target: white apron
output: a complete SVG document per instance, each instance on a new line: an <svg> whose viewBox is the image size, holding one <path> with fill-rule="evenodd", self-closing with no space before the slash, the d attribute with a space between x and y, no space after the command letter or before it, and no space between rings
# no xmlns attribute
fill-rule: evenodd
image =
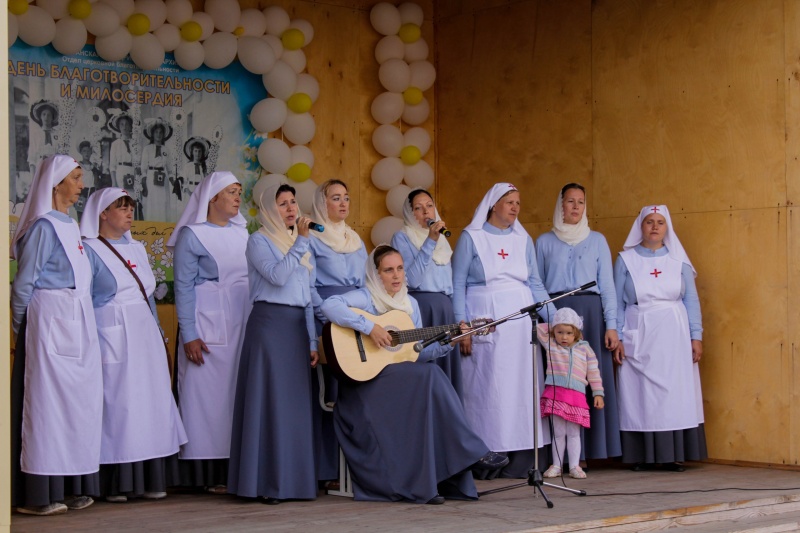
<svg viewBox="0 0 800 533"><path fill-rule="evenodd" d="M75 289L35 290L27 309L26 351L22 430L21 469L25 473L41 475L81 475L99 471L103 398L101 361L90 292L91 280L91 267L80 239L77 223L65 224L49 215L42 215L51 222L71 264L75 280Z"/></svg>
<svg viewBox="0 0 800 533"><path fill-rule="evenodd" d="M543 433L533 383L533 354L531 342L532 323L527 317L501 324L488 336L472 336L472 356L462 357L464 406L470 426L484 441L490 450L498 452L533 449L534 423L538 425L539 447L549 440ZM486 279L486 286L468 286L466 296L466 313L468 320L475 318L501 318L534 303L530 288L524 284L528 277L526 257L527 237L513 234L496 236L481 230L469 232L482 263ZM540 395L544 381L540 358L537 358Z"/></svg>
<svg viewBox="0 0 800 533"><path fill-rule="evenodd" d="M144 298L135 279L109 248L97 239L86 239L86 244L96 252L115 278L118 291L109 303L95 310L103 366L104 396L103 427L100 464L128 463L169 456L178 452L179 446L187 440L172 393L163 340L148 303ZM151 294L155 288L155 280L149 265L146 251L140 242L114 247L127 260L139 277L147 293Z"/></svg>
<svg viewBox="0 0 800 533"><path fill-rule="evenodd" d="M187 360L183 346L184 338L180 341L178 351L178 385L180 410L190 441L181 448L180 459L229 459L234 403L240 356L246 322L251 309L245 252L249 233L244 228L233 225L224 229L213 228L202 224L188 225L217 263L220 281L208 281L195 287L196 304L195 317L197 333L211 351L203 354L205 363L201 367Z"/></svg>
<svg viewBox="0 0 800 533"><path fill-rule="evenodd" d="M678 430L697 427L703 420L702 398L698 365L692 362L692 351L688 315L681 299L682 281L681 277L682 263L668 256L645 258L632 249L620 253L628 269L635 287L638 304L626 307L623 339L626 358L618 373L618 390L621 430L641 432Z"/></svg>

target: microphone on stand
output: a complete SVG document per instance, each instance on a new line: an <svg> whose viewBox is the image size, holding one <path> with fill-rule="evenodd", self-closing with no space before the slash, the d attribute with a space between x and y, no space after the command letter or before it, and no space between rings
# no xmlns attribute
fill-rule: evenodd
<svg viewBox="0 0 800 533"><path fill-rule="evenodd" d="M451 235L451 231L449 230L445 227L444 227L439 230L439 233L443 235L448 239ZM426 223L428 227L432 226L436 221L432 219L426 219Z"/></svg>
<svg viewBox="0 0 800 533"><path fill-rule="evenodd" d="M414 352L420 353L423 349L432 344L436 342L441 341L447 338L449 333L448 331L443 331L437 335L428 339L424 341L419 341L414 344Z"/></svg>

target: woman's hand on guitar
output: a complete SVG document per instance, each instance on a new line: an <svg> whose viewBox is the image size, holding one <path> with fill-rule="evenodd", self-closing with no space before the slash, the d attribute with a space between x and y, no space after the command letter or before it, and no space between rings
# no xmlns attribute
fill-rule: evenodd
<svg viewBox="0 0 800 533"><path fill-rule="evenodd" d="M392 346L392 340L391 336L383 327L378 324L374 324L373 328L369 335L372 340L377 346L382 348Z"/></svg>
<svg viewBox="0 0 800 533"><path fill-rule="evenodd" d="M310 353L310 357L311 367L314 368L316 367L319 361L319 355L318 351L311 351Z"/></svg>

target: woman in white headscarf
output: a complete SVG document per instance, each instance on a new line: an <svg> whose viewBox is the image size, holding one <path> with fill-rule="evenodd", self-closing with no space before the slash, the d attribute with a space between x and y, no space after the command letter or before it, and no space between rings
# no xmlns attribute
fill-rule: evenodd
<svg viewBox="0 0 800 533"><path fill-rule="evenodd" d="M409 192L407 200L403 204L404 227L393 236L392 245L402 255L406 269L407 282L410 293L419 303L423 327L428 327L455 323L452 300L453 291L451 258L452 250L446 237L441 233L447 227L441 219L431 195L426 189L416 188ZM461 396L462 385L460 349L457 345L447 357L437 358L436 362L450 379L456 392Z"/></svg>
<svg viewBox="0 0 800 533"><path fill-rule="evenodd" d="M228 490L232 494L259 499L268 504L276 504L287 499L315 500L317 491L312 417L311 370L318 362L317 343L311 301L312 266L309 255L309 218L300 216L294 188L285 184L266 187L256 200L260 208L258 216L261 228L249 238L246 251L250 286L250 298L254 303L246 326L235 397Z"/></svg>
<svg viewBox="0 0 800 533"><path fill-rule="evenodd" d="M617 305L611 254L605 237L600 233L590 230L586 213L586 196L584 186L570 182L561 189L554 211L552 230L539 236L536 242L536 257L541 278L551 298L591 282L596 282L596 286L569 296L558 299L554 303L557 308L568 307L575 310L583 319L583 336L597 356L599 367L604 383L614 384L614 369L612 352L618 345L617 324ZM601 410L590 407L591 428L583 428L581 449L585 459L602 459L622 455L619 430L619 418L615 388L608 385L605 394L605 408ZM591 407L591 391L588 391L587 401Z"/></svg>
<svg viewBox="0 0 800 533"><path fill-rule="evenodd" d="M215 172L203 179L194 191L166 246L174 249L174 290L179 329L177 359L177 393L179 408L190 441L181 448L179 465L182 486L204 488L214 494L225 494L227 483L234 398L245 323L252 307L249 295L246 252L248 235L245 218L239 212L242 188L236 177L230 172Z"/></svg>
<svg viewBox="0 0 800 533"><path fill-rule="evenodd" d="M417 361L388 365L372 380L365 382L341 381L337 402L334 410L336 432L352 473L355 499L369 501L408 501L416 503L443 504L446 498L478 499L470 468L493 470L508 464L507 458L491 452L469 426L460 399L439 366L427 363L451 352L451 345L434 343L422 350ZM391 338L383 327L350 309L361 309L377 316L396 309L410 315L416 328L422 327L417 301L408 295L402 256L391 246L380 245L373 251L366 265L366 288L331 297L322 304L322 311L331 322L369 336L376 345L384 347L391 345Z"/></svg>
<svg viewBox="0 0 800 533"><path fill-rule="evenodd" d="M614 268L618 307L618 323L621 327L621 341L613 356L620 366L617 379L623 462L634 463L633 471L647 470L658 462L669 471L685 471L683 461L707 458L701 388L698 364L702 355L702 320L699 299L694 280L696 272L673 228L669 211L665 205L651 205L643 208L633 225Z"/></svg>
<svg viewBox="0 0 800 533"><path fill-rule="evenodd" d="M472 426L492 451L508 453L512 463L497 475L504 477L526 477L529 470L534 467L534 448L549 443L549 434L544 434L538 410L539 397L534 395L535 390L541 395L544 381L541 359L536 360L539 380L538 389L533 388L532 324L526 319L507 322L485 337L466 338L462 345L463 396L466 413ZM501 318L535 303L550 299L540 280L532 239L519 221L520 195L514 184L498 183L489 190L476 210L472 220L460 237L453 256L454 298L455 318L462 321L488 317ZM556 312L553 305L549 304L538 312L545 320ZM538 442L534 443L534 422L538 427Z"/></svg>
<svg viewBox="0 0 800 533"><path fill-rule="evenodd" d="M16 343L12 381L12 502L22 514L50 515L87 507L94 502L90 496L99 494L98 472L99 468L103 402L102 370L95 318L90 292L92 275L77 223L66 214L83 190L82 169L72 157L57 154L45 158L38 166L11 244L11 257L19 263L11 291L12 317Z"/></svg>
<svg viewBox="0 0 800 533"><path fill-rule="evenodd" d="M144 245L131 237L130 228L133 221L135 202L124 189L111 187L93 193L88 199L81 224L81 231L92 268L92 299L95 310L103 369L104 400L103 411L103 434L101 442L101 493L109 502L125 502L131 496L157 500L166 497L166 488L177 481L177 452L187 439L171 390L167 351L158 320L153 295L156 285Z"/></svg>

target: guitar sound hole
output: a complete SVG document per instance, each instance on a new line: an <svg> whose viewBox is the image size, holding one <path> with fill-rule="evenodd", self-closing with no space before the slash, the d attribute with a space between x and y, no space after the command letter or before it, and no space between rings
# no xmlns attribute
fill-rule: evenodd
<svg viewBox="0 0 800 533"><path fill-rule="evenodd" d="M391 347L385 347L385 349L393 352L399 350L400 348L399 335L396 327L392 326L385 326L386 331L390 334L391 338L392 338Z"/></svg>

